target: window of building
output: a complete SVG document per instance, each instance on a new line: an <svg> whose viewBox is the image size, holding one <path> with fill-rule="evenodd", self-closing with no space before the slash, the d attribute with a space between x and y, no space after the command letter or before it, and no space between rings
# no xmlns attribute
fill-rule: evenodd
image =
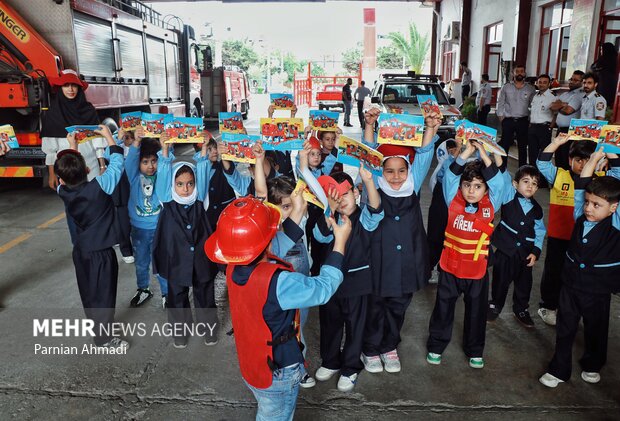
<svg viewBox="0 0 620 421"><path fill-rule="evenodd" d="M538 74L545 73L562 82L566 81L566 75L567 59L570 36L570 28L573 12L573 0L565 0L542 7L542 14L538 69Z"/></svg>
<svg viewBox="0 0 620 421"><path fill-rule="evenodd" d="M607 42L614 44L618 50L620 47L620 0L606 0L603 4L601 12L601 17L600 32L598 36L599 41L598 44L601 45ZM595 59L598 58L599 52L598 49L595 54Z"/></svg>
<svg viewBox="0 0 620 421"><path fill-rule="evenodd" d="M454 73L456 66L456 57L457 53L456 44L449 42L443 42L442 47L442 79L446 84L450 82L454 77Z"/></svg>
<svg viewBox="0 0 620 421"><path fill-rule="evenodd" d="M483 69L489 76L489 81L492 83L500 83L501 63L502 37L503 37L503 22L499 22L485 27L485 52Z"/></svg>

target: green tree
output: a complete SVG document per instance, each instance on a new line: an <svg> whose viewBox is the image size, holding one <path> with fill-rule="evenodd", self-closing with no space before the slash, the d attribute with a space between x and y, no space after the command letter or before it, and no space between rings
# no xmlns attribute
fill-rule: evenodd
<svg viewBox="0 0 620 421"><path fill-rule="evenodd" d="M382 46L377 49L377 68L382 69L399 69L403 67L403 56L401 52L392 45L387 46Z"/></svg>
<svg viewBox="0 0 620 421"><path fill-rule="evenodd" d="M428 33L423 36L419 32L415 24L415 23L411 22L409 26L409 34L408 39L402 34L398 32L390 32L387 37L391 40L395 48L405 57L410 69L419 73L421 71L430 46L430 42Z"/></svg>
<svg viewBox="0 0 620 421"><path fill-rule="evenodd" d="M362 63L363 53L360 45L358 44L355 48L351 48L342 53L342 63L343 67L346 71L346 74L357 74L359 67L359 63Z"/></svg>
<svg viewBox="0 0 620 421"><path fill-rule="evenodd" d="M320 65L316 63L313 63L311 69L311 75L314 76L324 76L325 74L325 69Z"/></svg>
<svg viewBox="0 0 620 421"><path fill-rule="evenodd" d="M245 41L237 40L227 40L222 43L222 61L224 65L238 66L242 71L247 71L251 65L257 63L259 59L258 54Z"/></svg>

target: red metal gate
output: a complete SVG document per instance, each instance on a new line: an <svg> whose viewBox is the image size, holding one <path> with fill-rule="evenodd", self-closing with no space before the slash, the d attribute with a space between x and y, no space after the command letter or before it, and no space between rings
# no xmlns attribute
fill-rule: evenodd
<svg viewBox="0 0 620 421"><path fill-rule="evenodd" d="M357 85L359 86L362 80L362 63L359 64L358 73L357 75L329 76L312 76L312 63L308 61L307 69L307 73L303 74L299 74L295 73L293 82L294 88L294 96L296 105L305 105L311 107L316 105L315 100L317 92L322 90L325 85L330 84L335 84L340 83L345 84L348 78L357 79Z"/></svg>

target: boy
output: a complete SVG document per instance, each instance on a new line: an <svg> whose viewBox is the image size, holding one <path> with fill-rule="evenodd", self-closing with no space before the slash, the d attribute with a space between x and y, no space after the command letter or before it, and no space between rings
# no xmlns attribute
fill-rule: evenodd
<svg viewBox="0 0 620 421"><path fill-rule="evenodd" d="M487 321L493 321L497 319L504 305L510 284L514 280L513 303L513 313L517 320L527 328L534 327L534 323L528 311L529 301L532 285L532 268L540 256L543 242L546 231L544 225L542 208L533 197L538 189L542 176L540 172L535 166L525 165L517 170L510 186L509 173L505 172L505 194L502 202L500 223L493 233L491 244L495 247L493 269L492 296L487 315Z"/></svg>
<svg viewBox="0 0 620 421"><path fill-rule="evenodd" d="M368 203L362 210L356 203L356 189L350 176L343 172L334 173L330 176L323 176L318 179L329 200L331 209L337 213L337 218L348 217L352 225L352 233L347 244L343 265L344 281L327 304L319 307L320 325L320 351L322 363L315 376L319 381L325 381L331 378L336 372L340 371L340 377L337 386L339 391L346 392L352 391L355 386L358 376L364 367L360 357L362 350L368 296L372 291L372 275L370 266L372 233L383 218L380 195L375 186L372 174L361 166L360 175L368 193ZM329 230L325 218L321 218L313 230L313 235L320 242L330 244L333 240L333 236ZM344 345L341 350L342 338L345 328L346 332Z"/></svg>
<svg viewBox="0 0 620 421"><path fill-rule="evenodd" d="M584 353L579 362L582 369L581 378L588 383L598 383L600 379L600 371L606 362L611 293L620 292L620 216L618 204L620 198L620 180L611 176L604 176L592 179L596 166L603 157L604 153L600 150L592 154L590 161L585 165L579 178L575 180L575 226L570 240L562 273L563 284L560 293L556 331L556 346L554 355L547 372L539 380L543 385L553 388L571 377L572 348L579 326L580 319L583 318L584 334ZM620 165L616 154L612 155L609 163L614 167Z"/></svg>
<svg viewBox="0 0 620 421"><path fill-rule="evenodd" d="M131 225L131 236L135 251L135 265L137 285L137 290L130 302L130 307L139 307L154 295L150 290L150 269L154 237L162 207L161 203L155 191L158 162L159 143L153 139L143 139L144 130L140 127L135 132L133 141L127 152L125 170L130 182L129 214ZM166 308L168 288L166 279L156 274L160 287L162 308Z"/></svg>
<svg viewBox="0 0 620 421"><path fill-rule="evenodd" d="M207 176L209 185L207 217L212 227L216 226L218 218L225 207L236 198L234 190L228 182L224 173L222 161L217 160L219 157L217 144L214 138L210 138L207 145L208 154L208 158L211 163L209 174Z"/></svg>
<svg viewBox="0 0 620 421"><path fill-rule="evenodd" d="M562 266L564 262L565 255L572 232L574 223L573 217L574 197L574 179L580 175L583 168L595 149L595 143L587 140L575 142L571 145L569 152L569 170L557 167L550 161L556 150L569 141L567 133L560 133L540 154L536 164L539 169L551 187L550 192L547 250L540 287L541 299L538 314L546 324L554 326L556 322L556 318L561 281Z"/></svg>
<svg viewBox="0 0 620 421"><path fill-rule="evenodd" d="M54 166L54 172L59 178L58 194L64 201L68 217L74 220L77 227L74 240L73 258L80 295L86 316L95 322L95 344L100 347L115 348L119 350L129 348L129 343L117 337L111 337L105 333L104 328L108 329L113 321L118 277L118 263L113 247L118 237L115 227L116 212L111 196L123 173L123 152L121 147L117 146L108 128L101 124L96 132L104 137L109 146L110 156L110 164L104 174L88 182L87 175L90 170L86 165L84 158L77 150L77 142L71 133L66 137L71 147L58 153Z"/></svg>
<svg viewBox="0 0 620 421"><path fill-rule="evenodd" d="M215 232L210 236L205 245L205 250L210 259L217 263L228 264L226 276L230 302L230 309L241 374L258 402L257 420L293 419L304 361L294 324L298 308L305 308L326 303L334 293L343 279L341 267L346 245L351 229L351 223L345 215L340 226L330 217L335 239L333 250L326 260L319 276L310 277L291 271L290 267L271 255L271 243L277 231L281 216L278 209L251 197L245 197L233 201L221 215Z"/></svg>
<svg viewBox="0 0 620 421"><path fill-rule="evenodd" d="M446 173L443 184L443 190L448 208L448 221L445 233L444 249L440 259L440 272L435 305L430 321L429 330L427 362L436 365L441 363L441 357L451 338L456 300L462 294L464 295L465 311L463 348L471 368L484 368L484 361L482 357L485 343L487 302L488 298L488 278L487 269L489 250L489 239L494 231L492 223L496 209L501 205L504 181L496 165L492 162L483 146L476 141L469 141L466 148L459 156ZM464 165L465 162L478 149L482 162L477 160Z"/></svg>

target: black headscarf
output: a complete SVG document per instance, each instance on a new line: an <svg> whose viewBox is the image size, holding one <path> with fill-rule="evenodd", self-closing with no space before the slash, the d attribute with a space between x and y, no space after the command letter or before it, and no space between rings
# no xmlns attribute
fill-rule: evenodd
<svg viewBox="0 0 620 421"><path fill-rule="evenodd" d="M62 92L59 86L57 92L52 95L50 106L43 116L41 135L43 137L66 137L67 133L65 127L76 125L96 125L100 122L94 106L87 101L83 89L79 88L75 99L68 99Z"/></svg>

